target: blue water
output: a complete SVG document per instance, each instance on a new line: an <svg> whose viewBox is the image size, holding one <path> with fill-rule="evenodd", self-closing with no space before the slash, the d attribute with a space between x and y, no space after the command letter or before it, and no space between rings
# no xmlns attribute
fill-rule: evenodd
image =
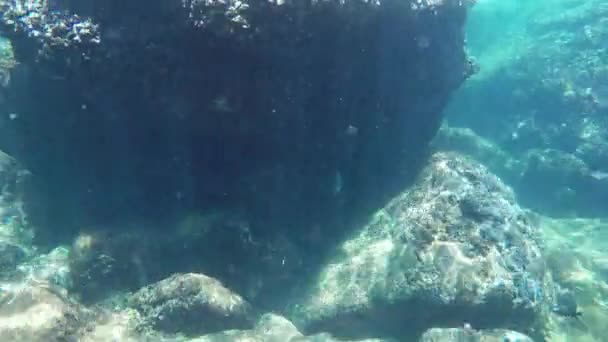
<svg viewBox="0 0 608 342"><path fill-rule="evenodd" d="M374 337L410 341L432 327L461 329L456 334L470 334L473 328L494 338L520 332L540 341L606 341L608 313L608 1L603 0L517 0L357 2L210 2L194 1L136 2L0 1L0 182L0 307L12 303L14 283L41 284L90 308L124 309L132 292L178 273L194 272L212 276L250 302L258 313L277 312L292 320L305 336L325 332L346 340ZM476 296L493 287L514 297L506 304L493 292L479 301ZM194 324L178 331L193 336L207 333ZM441 152L467 156L467 161Z"/></svg>

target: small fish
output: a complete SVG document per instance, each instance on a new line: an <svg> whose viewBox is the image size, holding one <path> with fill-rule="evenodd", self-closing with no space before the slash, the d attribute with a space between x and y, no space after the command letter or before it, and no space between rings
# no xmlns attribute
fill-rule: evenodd
<svg viewBox="0 0 608 342"><path fill-rule="evenodd" d="M336 171L334 181L334 185L333 192L334 196L338 195L342 190L343 186L343 182L342 175L340 171Z"/></svg>
<svg viewBox="0 0 608 342"><path fill-rule="evenodd" d="M597 180L603 180L608 178L608 172L595 170L589 173L590 174L588 175Z"/></svg>
<svg viewBox="0 0 608 342"><path fill-rule="evenodd" d="M424 49L428 48L431 44L431 40L428 36L422 35L421 35L416 38L418 48L423 49Z"/></svg>
<svg viewBox="0 0 608 342"><path fill-rule="evenodd" d="M583 315L582 311L577 310L573 311L564 310L561 308L555 308L554 306L553 311L555 313L563 317L579 319Z"/></svg>
<svg viewBox="0 0 608 342"><path fill-rule="evenodd" d="M600 109L608 109L608 86L601 86L597 87L591 88L590 92L592 96L594 101Z"/></svg>
<svg viewBox="0 0 608 342"><path fill-rule="evenodd" d="M231 105L227 97L225 96L217 96L213 101L212 105L212 109L218 112L224 112L228 113L229 112L233 112L234 110Z"/></svg>
<svg viewBox="0 0 608 342"><path fill-rule="evenodd" d="M559 293L556 299L556 303L553 305L552 309L553 313L563 317L579 319L583 314L579 309L575 297L571 291L564 291Z"/></svg>
<svg viewBox="0 0 608 342"><path fill-rule="evenodd" d="M603 308L608 308L608 301L602 300L597 298L593 300L594 303Z"/></svg>

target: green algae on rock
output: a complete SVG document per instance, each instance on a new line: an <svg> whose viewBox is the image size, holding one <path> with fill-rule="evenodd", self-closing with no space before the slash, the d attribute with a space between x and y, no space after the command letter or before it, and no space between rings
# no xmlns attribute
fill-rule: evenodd
<svg viewBox="0 0 608 342"><path fill-rule="evenodd" d="M552 288L551 281L545 275L539 228L532 223L527 213L516 204L512 191L482 166L458 154L436 153L412 187L394 198L362 229L336 251L336 257L327 264L311 284L302 302L294 306L293 318L306 332L327 331L344 338L363 337L367 334L410 340L433 326L462 325L465 321L478 328L514 328L537 337L542 336L545 319L544 312L549 306L546 295Z"/></svg>
<svg viewBox="0 0 608 342"><path fill-rule="evenodd" d="M225 287L216 279L200 274L188 273L190 274L176 274L168 278L140 289L128 299L129 306L137 310L142 314L143 320L142 325L149 326L160 331L172 333L181 333L187 335L198 335L226 330L252 327L255 319L254 313L249 303L240 296Z"/></svg>

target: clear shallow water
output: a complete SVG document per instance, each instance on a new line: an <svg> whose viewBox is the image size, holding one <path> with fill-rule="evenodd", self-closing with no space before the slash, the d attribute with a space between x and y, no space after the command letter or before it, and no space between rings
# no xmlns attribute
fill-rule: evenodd
<svg viewBox="0 0 608 342"><path fill-rule="evenodd" d="M406 293L402 284L427 272L416 263L462 276L444 278L447 289L420 286L434 300L449 302L454 288L474 298L468 284L484 289L483 274L470 265L492 258L474 249L494 249L509 257L506 268L518 277L497 276L494 283L512 283L517 299L543 303L549 341L604 341L608 316L608 241L605 219L608 209L608 181L601 172L608 169L608 119L603 88L608 86L607 24L608 6L604 1L518 1L478 0L465 25L467 48L480 70L465 81L457 78L468 70L446 68L464 61L457 48L445 53L443 46L458 46L459 34L446 35L442 23L422 11L419 32L410 32L386 13L371 31L366 30L367 16L360 21L299 22L299 33L260 26L254 46L222 44L224 38L255 23L231 14L231 26L210 26L214 37L198 37L208 44L189 54L190 42L149 29L139 41L132 23L146 24L146 16L123 15L114 21L97 14L110 40L103 56L116 64L97 64L94 46L76 68L72 57L24 60L10 73L1 74L0 108L4 133L0 146L34 169L23 202L10 196L19 191L10 188L3 199L11 209L3 212L2 222L16 272L6 272L7 279L19 279L23 273L48 283L62 299L65 290L87 305L98 302L121 308L130 306L127 294L178 272L200 272L217 278L262 311L277 310L296 322L315 316L309 332L328 331L335 334L412 336L429 327L412 317L411 331L398 331L387 316L376 317L365 310L374 294L390 302ZM507 193L475 166L444 156L427 171L442 181L426 183L417 175L429 163L416 148L424 146L440 120L428 120L440 112L446 102L444 125L432 148L468 154L514 189L516 203L534 212L532 221L508 218L520 210ZM428 313L444 326L467 327L472 319L472 328L501 328L476 317L464 308L444 317L427 304ZM575 296L576 310L551 313L556 298L538 299L559 287ZM356 303L358 324L323 314ZM109 82L91 91L74 91L96 77ZM389 314L410 318L405 305L387 306ZM509 230L539 232L539 241L526 240ZM459 205L452 207L440 197L453 190ZM543 254L542 268L530 254L539 244ZM59 108L70 119L63 121L59 113L38 114L46 108ZM399 36L416 36L410 47L397 42ZM510 323L507 328L532 333L529 326ZM201 332L186 320L179 330ZM278 52L271 50L273 33L279 37ZM487 186L492 197L485 198L476 186ZM153 322L144 304L134 307ZM82 13L96 17L94 8L77 8ZM90 38L83 23L78 40ZM216 284L198 276L186 281ZM166 290L181 300L190 294ZM22 204L32 220L23 220ZM141 54L124 55L125 47ZM544 274L546 285L533 277ZM208 29L202 18L195 26ZM459 234L468 223L475 228ZM390 127L410 127L405 133ZM458 198L469 190L472 198ZM7 51L1 60L13 59ZM166 43L175 50L162 51ZM154 8L145 15L159 15Z"/></svg>

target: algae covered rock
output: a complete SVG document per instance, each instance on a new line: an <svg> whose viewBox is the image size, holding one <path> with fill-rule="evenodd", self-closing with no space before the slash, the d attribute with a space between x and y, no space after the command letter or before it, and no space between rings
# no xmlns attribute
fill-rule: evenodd
<svg viewBox="0 0 608 342"><path fill-rule="evenodd" d="M60 246L55 248L47 253L40 254L32 256L25 262L21 263L18 267L19 271L24 275L26 279L36 279L63 288L72 290L72 276L69 261L69 249L63 246Z"/></svg>
<svg viewBox="0 0 608 342"><path fill-rule="evenodd" d="M143 318L142 326L150 326L160 331L174 333L178 332L189 335L217 332L230 329L249 328L253 325L254 314L250 305L241 297L225 287L216 279L200 274L189 273L191 274L177 274L166 279L143 288L131 296L128 300L128 305L141 313Z"/></svg>
<svg viewBox="0 0 608 342"><path fill-rule="evenodd" d="M336 339L329 334L324 333L308 336L304 336L290 321L283 317L275 314L264 314L252 330L230 330L215 334L207 335L193 339L187 342L217 342L240 341L288 342L388 342L388 340L380 339L348 340L341 340Z"/></svg>
<svg viewBox="0 0 608 342"><path fill-rule="evenodd" d="M534 342L531 338L523 334L516 332L502 329L478 331L470 328L433 328L426 331L420 339L419 342Z"/></svg>
<svg viewBox="0 0 608 342"><path fill-rule="evenodd" d="M17 1L0 1L0 31L10 39L19 65L15 70L20 82L12 82L6 90L6 102L19 119L0 119L7 133L0 135L0 144L37 175L35 197L46 203L30 214L41 225L61 226L44 237L50 240L92 224L127 216L166 218L184 208L206 208L210 203L247 209L262 220L298 223L303 231L317 222L340 216L346 206L367 206L372 199L382 198L395 180L403 180L396 166L406 164L414 174L428 143L440 125L443 108L450 95L473 71L464 49L463 28L469 1L257 1L117 1Z"/></svg>
<svg viewBox="0 0 608 342"><path fill-rule="evenodd" d="M37 342L60 341L75 341L81 328L90 315L89 311L68 298L66 292L59 288L42 283L26 283L3 285L1 297L2 303L0 307L0 340L7 341L22 341Z"/></svg>
<svg viewBox="0 0 608 342"><path fill-rule="evenodd" d="M480 328L504 328L513 327L538 334L543 321L541 312L545 303L546 281L538 229L515 202L511 190L482 166L456 154L436 153L414 186L396 197L377 213L365 227L342 245L335 258L324 267L308 292L308 297L294 309L294 315L306 332L327 331L341 337L384 336L412 339L433 326L450 325L462 326L464 321Z"/></svg>
<svg viewBox="0 0 608 342"><path fill-rule="evenodd" d="M133 309L125 309L118 311L103 311L97 312L95 320L89 322L80 330L80 334L78 338L78 342L156 342L181 342L186 340L183 338L177 338L173 336L166 336L151 329L142 329L140 325L143 319L140 313Z"/></svg>

